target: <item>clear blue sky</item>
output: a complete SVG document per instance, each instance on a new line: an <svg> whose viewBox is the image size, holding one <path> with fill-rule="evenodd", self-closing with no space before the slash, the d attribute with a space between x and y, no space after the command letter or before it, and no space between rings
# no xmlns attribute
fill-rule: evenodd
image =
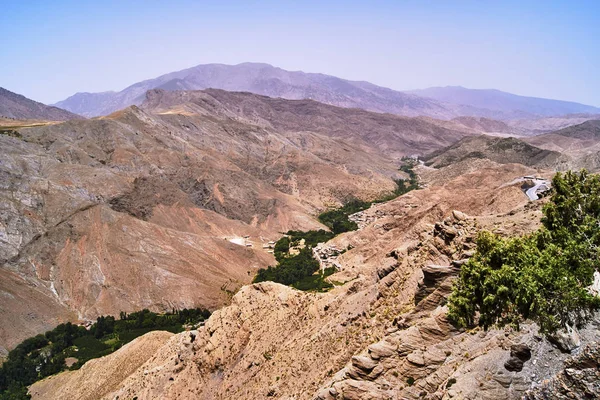
<svg viewBox="0 0 600 400"><path fill-rule="evenodd" d="M199 64L218 62L232 64L248 61L264 62L290 70L325 73L349 79L364 80L399 90L451 85L459 85L471 88L495 88L519 94L569 100L600 106L600 1L501 1L417 0L363 1L176 1L68 1L0 0L0 86L46 103L61 100L79 91L120 90L138 81Z"/></svg>

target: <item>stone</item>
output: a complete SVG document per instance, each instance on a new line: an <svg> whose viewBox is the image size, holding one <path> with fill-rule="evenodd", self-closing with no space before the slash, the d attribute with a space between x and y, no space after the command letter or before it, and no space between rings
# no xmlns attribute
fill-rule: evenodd
<svg viewBox="0 0 600 400"><path fill-rule="evenodd" d="M381 358L389 357L395 354L397 350L396 346L384 341L369 345L368 350L370 355L372 359L378 360Z"/></svg>
<svg viewBox="0 0 600 400"><path fill-rule="evenodd" d="M415 351L407 355L407 360L411 363L418 366L424 366L425 364L424 355L423 357L423 352L419 350L415 350Z"/></svg>
<svg viewBox="0 0 600 400"><path fill-rule="evenodd" d="M548 340L560 350L565 353L570 353L581 346L581 339L579 334L576 328L572 328L567 325L567 329L561 330L552 335L548 336Z"/></svg>
<svg viewBox="0 0 600 400"><path fill-rule="evenodd" d="M462 212L457 210L453 210L452 213L453 216L455 220L459 221L463 221L467 219L468 218L466 214Z"/></svg>
<svg viewBox="0 0 600 400"><path fill-rule="evenodd" d="M505 363L504 366L508 371L515 372L520 372L523 368L524 364L522 360L516 357L511 356Z"/></svg>
<svg viewBox="0 0 600 400"><path fill-rule="evenodd" d="M510 353L511 357L515 357L519 359L524 362L528 361L531 357L531 349L525 344L517 344L511 346L511 351Z"/></svg>
<svg viewBox="0 0 600 400"><path fill-rule="evenodd" d="M377 268L377 274L379 279L381 279L388 275L392 272L398 267L398 262L394 262L387 265L384 264Z"/></svg>
<svg viewBox="0 0 600 400"><path fill-rule="evenodd" d="M363 371L369 372L374 369L378 362L370 357L362 356L353 356L352 359L352 365L359 369Z"/></svg>
<svg viewBox="0 0 600 400"><path fill-rule="evenodd" d="M446 277L446 276L455 274L460 269L453 265L452 266L442 265L434 265L430 264L423 267L422 269L424 277L424 282L434 282Z"/></svg>

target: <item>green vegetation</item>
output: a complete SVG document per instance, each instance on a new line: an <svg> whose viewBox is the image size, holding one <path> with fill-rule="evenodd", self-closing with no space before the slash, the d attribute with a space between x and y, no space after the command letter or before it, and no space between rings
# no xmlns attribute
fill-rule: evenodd
<svg viewBox="0 0 600 400"><path fill-rule="evenodd" d="M391 200L412 190L418 189L418 178L414 170L418 161L411 159L405 159L403 164L399 169L409 175L409 180L399 179L395 180L397 186L393 193L371 202L366 202L358 200L353 200L347 203L342 207L338 209L325 212L319 215L318 220L328 227L336 235L345 232L356 230L358 227L356 223L347 219L350 215L367 209L373 204L380 203Z"/></svg>
<svg viewBox="0 0 600 400"><path fill-rule="evenodd" d="M26 339L8 354L8 358L0 368L0 400L16 400L31 398L27 394L27 386L43 378L57 373L66 369L65 360L69 356L78 360L70 369L78 369L88 360L112 353L123 345L152 330L166 330L172 332L179 332L183 330L183 324L194 324L205 320L211 315L207 309L191 309L175 310L171 313L159 314L151 312L147 309L129 314L122 312L118 320L111 316L101 316L89 329L69 323L61 324L51 331Z"/></svg>
<svg viewBox="0 0 600 400"><path fill-rule="evenodd" d="M356 223L347 219L350 215L369 208L372 204L390 200L409 191L418 188L418 178L413 169L417 161L408 158L400 169L410 175L408 180L397 180L397 189L390 195L372 202L366 202L354 199L338 209L328 211L319 215L318 219L331 230L330 232L323 230L316 230L304 232L300 231L290 231L275 243L274 250L274 255L279 264L271 266L265 269L260 269L254 279L253 283L271 281L291 286L297 289L307 291L325 291L333 287L332 283L325 279L335 273L335 268L328 268L321 272L319 262L313 257L312 248L319 243L326 242L341 233L356 230L358 227ZM290 253L291 249L295 249L294 253Z"/></svg>
<svg viewBox="0 0 600 400"><path fill-rule="evenodd" d="M16 130L9 127L0 127L0 134L17 138L21 138L22 137L20 133Z"/></svg>
<svg viewBox="0 0 600 400"><path fill-rule="evenodd" d="M311 247L307 246L299 250L298 254L294 255L280 256L279 261L277 266L259 270L253 282L271 281L293 286L297 282L314 274L319 268L319 262L313 258Z"/></svg>
<svg viewBox="0 0 600 400"><path fill-rule="evenodd" d="M543 333L551 333L562 327L585 324L591 316L592 312L600 308L600 299L592 295L587 289L593 282L593 273L600 269L600 176L590 175L584 170L579 173L556 174L553 180L553 194L550 201L543 209L542 227L530 235L505 239L486 232L480 234L477 243L477 252L462 268L449 299L449 317L457 326L466 327L477 324L483 327L512 325L518 329L520 322L529 319L537 323Z"/></svg>
<svg viewBox="0 0 600 400"><path fill-rule="evenodd" d="M340 208L335 210L328 211L323 213L318 216L319 221L328 227L336 235L346 232L355 230L359 228L355 222L348 220L349 215L365 210L371 206L372 202L366 202L358 200L352 200Z"/></svg>
<svg viewBox="0 0 600 400"><path fill-rule="evenodd" d="M414 171L417 161L406 161L404 165L400 167L400 170L408 174L410 179L406 180L400 179L396 180L397 188L394 193L395 197L397 197L404 194L417 189L419 184L417 175Z"/></svg>

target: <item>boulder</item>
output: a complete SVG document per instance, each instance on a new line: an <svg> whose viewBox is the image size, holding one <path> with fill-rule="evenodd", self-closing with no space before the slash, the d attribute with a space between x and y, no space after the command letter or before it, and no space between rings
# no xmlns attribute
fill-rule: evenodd
<svg viewBox="0 0 600 400"><path fill-rule="evenodd" d="M555 346L560 350L565 353L570 353L581 346L581 341L580 336L576 328L572 328L567 325L567 329L562 330L558 331L552 335L548 336L548 340Z"/></svg>
<svg viewBox="0 0 600 400"><path fill-rule="evenodd" d="M423 353L421 350L415 350L415 351L409 354L408 353L407 359L409 362L417 366L424 366L425 364Z"/></svg>
<svg viewBox="0 0 600 400"><path fill-rule="evenodd" d="M463 221L467 219L468 218L466 214L462 212L457 210L453 210L452 213L453 216L455 220L459 221Z"/></svg>
<svg viewBox="0 0 600 400"><path fill-rule="evenodd" d="M515 357L519 359L524 362L528 361L531 357L531 349L525 344L517 344L511 346L511 351L510 353L511 357Z"/></svg>
<svg viewBox="0 0 600 400"><path fill-rule="evenodd" d="M369 372L374 369L378 362L370 357L362 356L353 356L352 359L352 365L357 368L363 371L368 372Z"/></svg>
<svg viewBox="0 0 600 400"><path fill-rule="evenodd" d="M389 357L397 353L397 347L388 342L383 341L376 343L369 346L368 349L370 355L372 359L378 360L381 358Z"/></svg>
<svg viewBox="0 0 600 400"><path fill-rule="evenodd" d="M456 274L459 270L458 266L453 265L449 266L445 265L430 265L423 266L422 270L424 277L424 282L435 282L450 275Z"/></svg>
<svg viewBox="0 0 600 400"><path fill-rule="evenodd" d="M523 368L524 364L522 360L516 357L512 356L505 362L504 367L509 371L516 372L520 372Z"/></svg>

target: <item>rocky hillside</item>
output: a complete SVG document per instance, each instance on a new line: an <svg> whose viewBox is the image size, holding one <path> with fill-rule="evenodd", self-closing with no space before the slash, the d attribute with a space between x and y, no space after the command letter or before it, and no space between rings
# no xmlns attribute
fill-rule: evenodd
<svg viewBox="0 0 600 400"><path fill-rule="evenodd" d="M600 120L590 120L585 122L548 133L524 139L531 144L541 148L553 151L558 151L570 156L573 160L571 164L574 169L585 168L589 170L596 171L600 170Z"/></svg>
<svg viewBox="0 0 600 400"><path fill-rule="evenodd" d="M554 131L568 127L573 125L577 125L585 122L589 120L596 120L600 119L600 114L587 114L571 114L562 116L554 117L532 118L507 121L510 126L525 135L533 136Z"/></svg>
<svg viewBox="0 0 600 400"><path fill-rule="evenodd" d="M233 292L251 280L257 270L275 262L262 245L290 229L310 230L324 227L314 218L319 212L354 198L369 200L388 194L396 188L393 179L402 176L397 158L415 152L422 153L437 149L471 133L444 128L424 120L338 108L311 101L293 101L213 90L205 92L151 92L143 109L134 106L100 119L74 120L54 125L20 128L12 135L0 135L0 181L4 187L0 194L0 280L6 304L0 311L0 346L11 347L26 337L42 332L65 320L92 319L99 315L149 308L156 311L195 306L215 308L228 302Z"/></svg>
<svg viewBox="0 0 600 400"><path fill-rule="evenodd" d="M517 134L521 133L520 130L514 128L507 124L506 122L483 117L472 117L464 116L452 119L452 121L478 131L486 133L496 133Z"/></svg>
<svg viewBox="0 0 600 400"><path fill-rule="evenodd" d="M23 120L64 121L74 119L82 119L81 116L57 107L47 105L34 101L23 96L0 87L0 117Z"/></svg>
<svg viewBox="0 0 600 400"><path fill-rule="evenodd" d="M600 120L589 120L582 123L564 128L548 133L540 135L527 139L528 142L544 148L552 148L575 155L579 153L589 153L597 150L600 143Z"/></svg>
<svg viewBox="0 0 600 400"><path fill-rule="evenodd" d="M428 118L414 118L368 112L360 109L348 109L330 106L311 100L302 100L292 101L250 94L209 89L205 91L183 91L171 92L160 90L149 91L142 108L165 115L182 114L202 114L218 112L236 120L284 131L309 131L328 136L364 148L374 148L392 158L398 158L410 154L425 154L433 149L439 149L460 139L479 132L462 126Z"/></svg>
<svg viewBox="0 0 600 400"><path fill-rule="evenodd" d="M34 384L30 391L34 399L57 398L66 393L74 397L85 395L83 391L97 391L105 398L172 399L185 397L218 398L354 400L365 399L495 399L520 398L530 388L559 372L568 356L538 334L534 325L523 326L521 330L460 331L453 328L446 319L445 299L458 268L473 252L475 235L482 228L502 234L520 234L536 229L539 220L541 203L529 203L519 186L510 183L517 177L533 173L532 169L514 164L502 165L487 161L476 170L407 194L364 211L362 220L369 221L360 230L342 234L329 243L347 251L337 258L342 269L331 277L338 285L329 293L304 293L275 283L263 283L243 287L233 298L231 304L215 312L202 328L173 336L134 372L125 377L119 373L106 388L103 380L91 381L84 378L110 369L115 358L125 359L131 350L125 348L80 370ZM598 331L593 327L579 332L581 342L598 339ZM446 175L442 169L433 173ZM84 389L81 383L90 382Z"/></svg>
<svg viewBox="0 0 600 400"><path fill-rule="evenodd" d="M451 164L458 163L464 160L476 158L489 160L500 163L517 163L533 167L559 169L563 165L567 165L569 158L556 151L546 150L533 146L521 140L512 137L506 138L500 138L481 135L472 137L465 138L450 146L433 153L425 157L426 164L435 167L443 167Z"/></svg>

